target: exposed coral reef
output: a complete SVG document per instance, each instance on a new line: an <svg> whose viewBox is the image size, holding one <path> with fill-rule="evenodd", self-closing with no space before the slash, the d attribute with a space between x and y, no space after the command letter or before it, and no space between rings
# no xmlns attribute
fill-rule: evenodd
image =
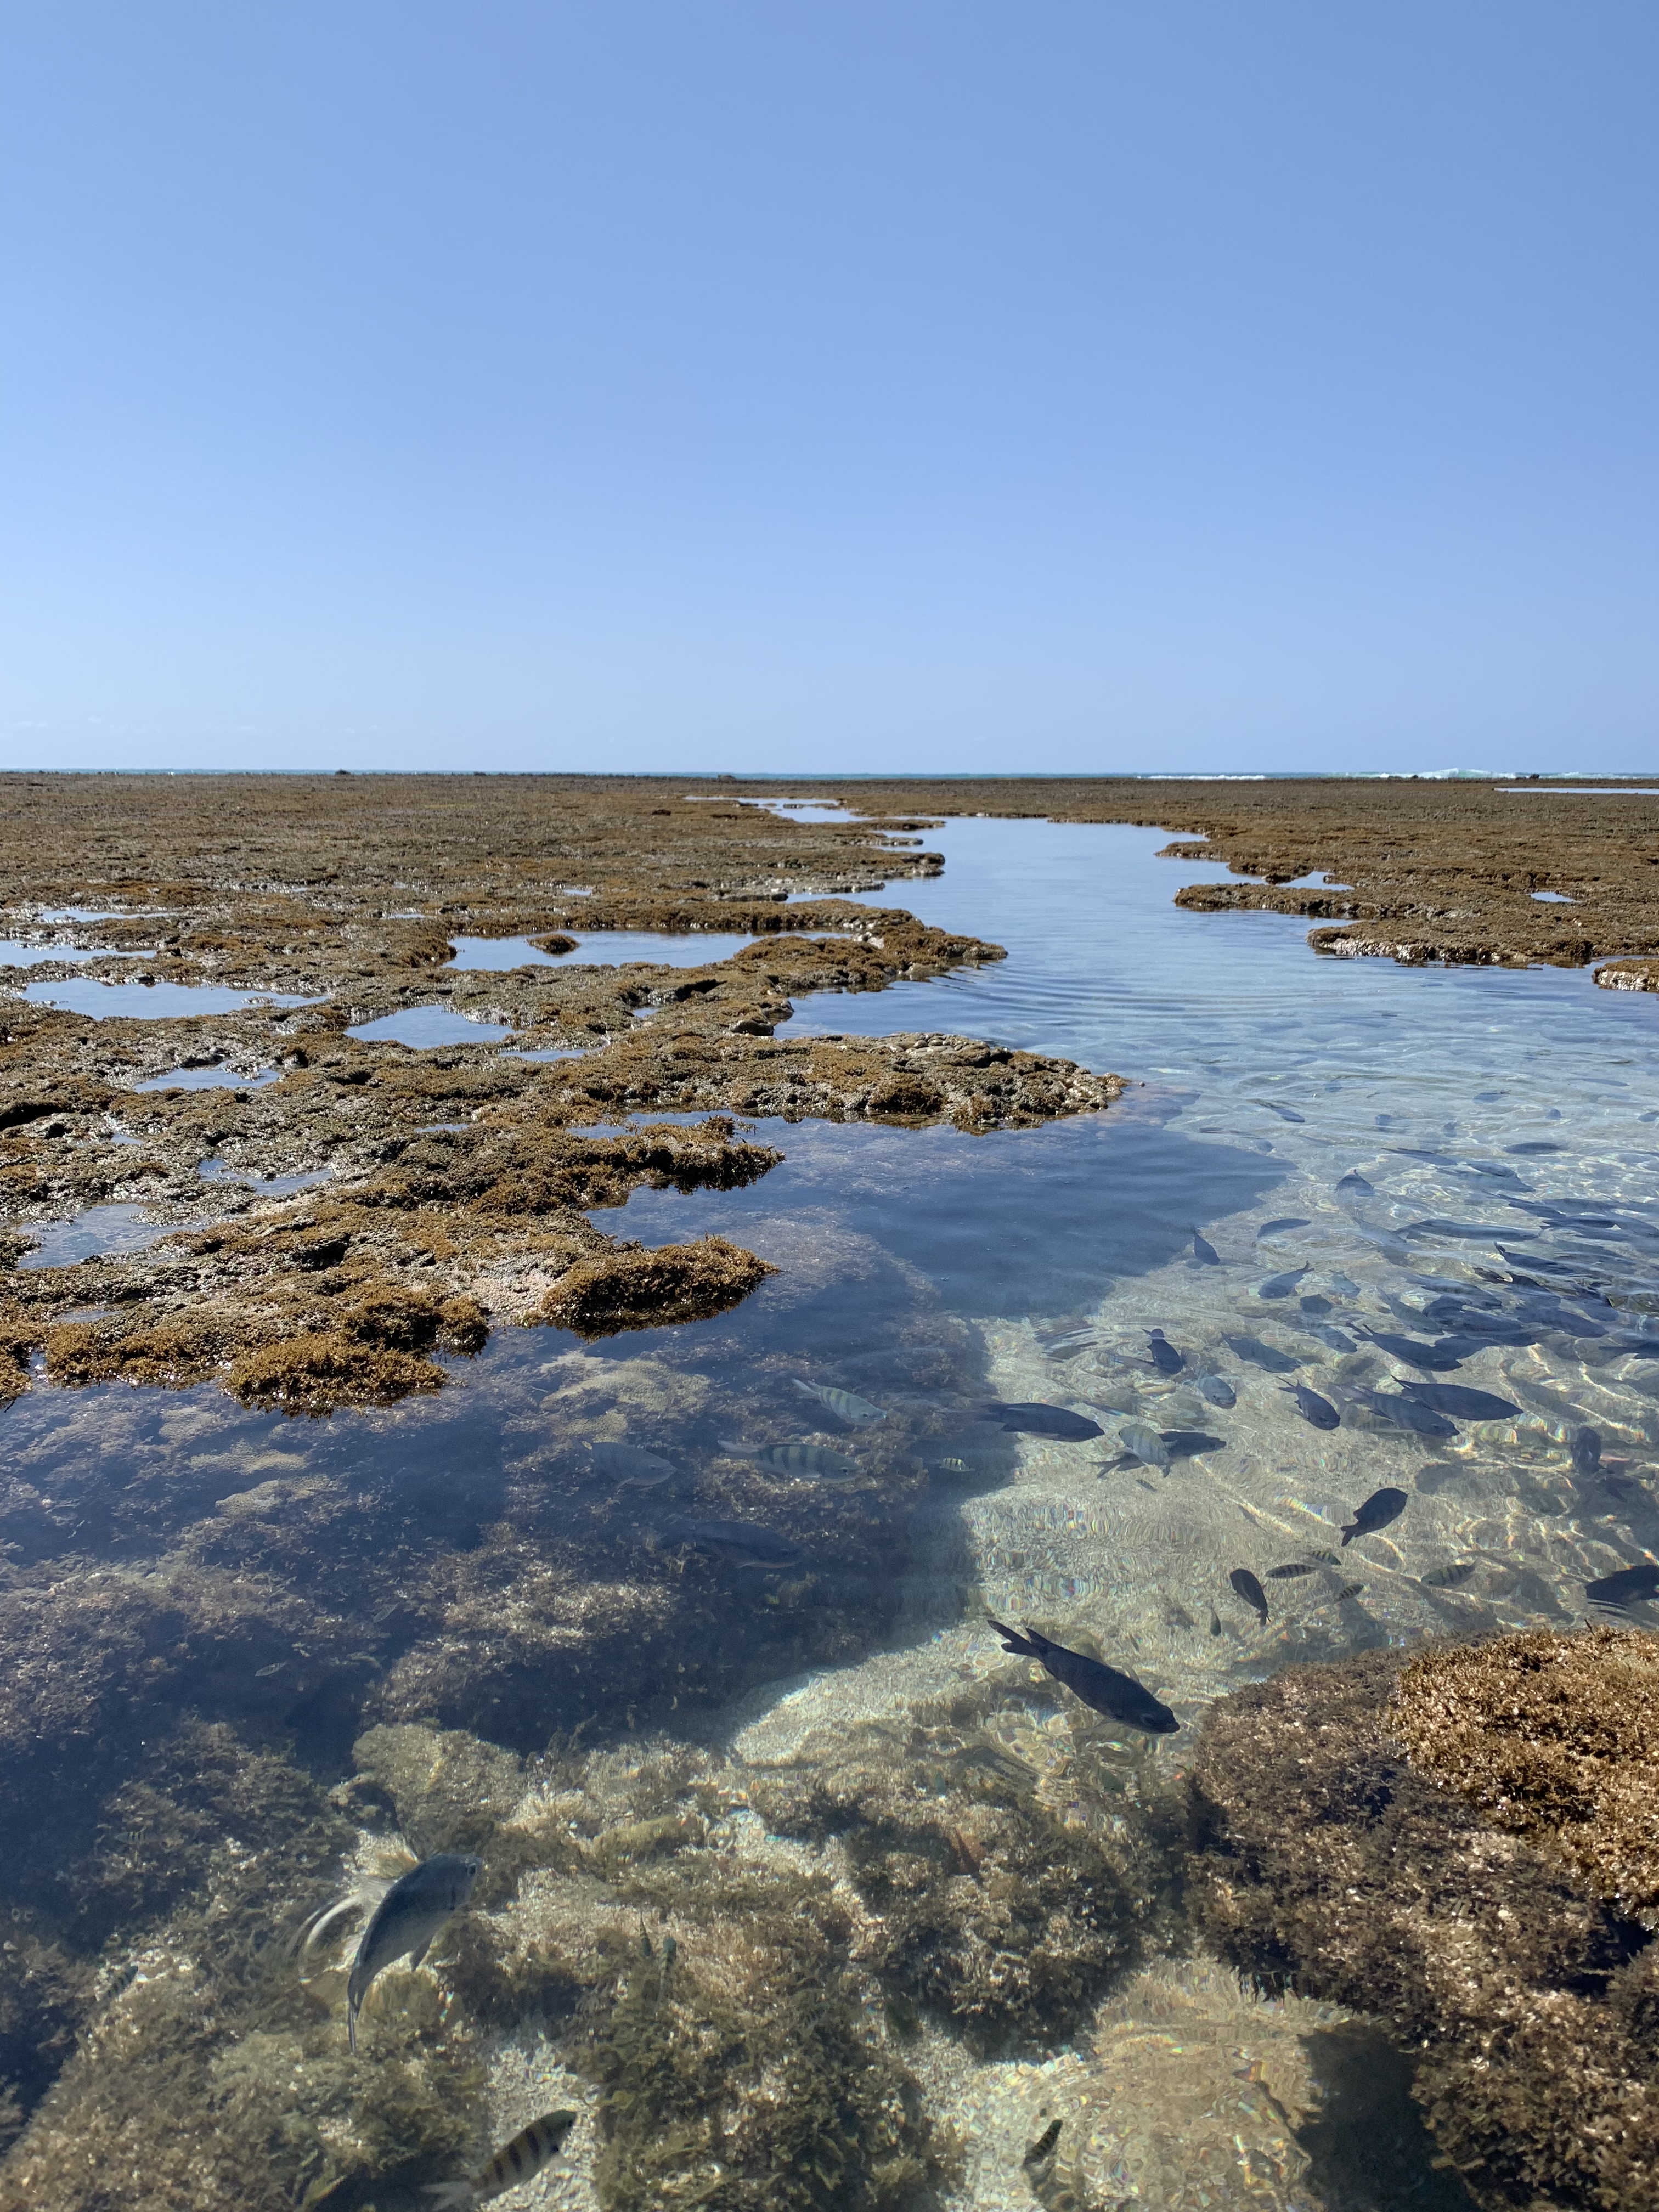
<svg viewBox="0 0 1659 2212"><path fill-rule="evenodd" d="M1557 1844L1579 1824L1564 1816L1563 1764L1553 1749L1577 1737L1605 1765L1648 1680L1620 1638L1588 1640L1577 1662L1551 1672L1534 1637L1486 1646L1474 1659L1433 1654L1395 1707L1402 1655L1381 1650L1329 1666L1296 1668L1220 1701L1206 1717L1192 1773L1194 1830L1186 1898L1198 1925L1246 1972L1382 2018L1416 2063L1415 2089L1440 2144L1483 2206L1549 2205L1633 2212L1659 2205L1659 1984L1645 1936L1572 1876ZM1489 1814L1478 1803L1500 1776L1520 1783L1529 1772L1540 1799L1530 1821ZM1419 1759L1469 1782L1475 1797L1432 1781ZM1495 1709L1507 1679L1522 1714L1507 1722ZM1613 1712L1603 1731L1595 1722L1598 1679ZM1546 1852L1513 1832L1521 1825L1552 1837ZM1521 1746L1536 1738L1544 1755L1530 1767ZM1576 1698L1581 1711L1568 1728L1559 1709ZM1408 1756L1397 1723L1419 1747Z"/></svg>

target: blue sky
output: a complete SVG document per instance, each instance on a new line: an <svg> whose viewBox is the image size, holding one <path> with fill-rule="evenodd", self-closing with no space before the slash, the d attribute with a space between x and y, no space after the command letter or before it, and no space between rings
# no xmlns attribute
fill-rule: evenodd
<svg viewBox="0 0 1659 2212"><path fill-rule="evenodd" d="M527 3L15 0L0 26L0 756L10 765L1033 770L1643 766L1658 707L1654 87L1659 10L1547 0L1145 0Z"/></svg>

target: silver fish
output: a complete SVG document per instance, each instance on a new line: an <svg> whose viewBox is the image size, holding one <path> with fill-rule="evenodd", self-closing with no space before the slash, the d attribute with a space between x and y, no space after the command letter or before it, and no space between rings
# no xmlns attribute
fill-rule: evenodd
<svg viewBox="0 0 1659 2212"><path fill-rule="evenodd" d="M1203 1375L1196 1379L1195 1387L1201 1396L1208 1402L1222 1409L1230 1409L1237 1404L1236 1394L1231 1386L1223 1378L1212 1373Z"/></svg>
<svg viewBox="0 0 1659 2212"><path fill-rule="evenodd" d="M860 1426L886 1419L886 1410L856 1395L837 1388L812 1383L791 1376L790 1381L796 1389L813 1399L849 1425Z"/></svg>
<svg viewBox="0 0 1659 2212"><path fill-rule="evenodd" d="M1141 1463L1154 1466L1167 1474L1171 1465L1170 1449L1160 1435L1144 1424L1130 1422L1119 1430L1119 1440L1124 1449Z"/></svg>
<svg viewBox="0 0 1659 2212"><path fill-rule="evenodd" d="M749 1446L730 1439L719 1439L721 1450L746 1460L772 1473L836 1481L847 1480L860 1473L858 1461L827 1447L798 1443Z"/></svg>
<svg viewBox="0 0 1659 2212"><path fill-rule="evenodd" d="M521 2130L492 2158L480 2173L470 2179L426 2185L425 2193L438 2205L466 2206L485 2201L532 2179L558 2154L578 2117L573 2111L559 2110L544 2115Z"/></svg>
<svg viewBox="0 0 1659 2212"><path fill-rule="evenodd" d="M623 1443L600 1441L589 1444L590 1462L596 1473L613 1481L617 1489L655 1487L674 1477L677 1471L671 1462L650 1451Z"/></svg>
<svg viewBox="0 0 1659 2212"><path fill-rule="evenodd" d="M430 1945L453 1914L465 1906L482 1872L483 1862L476 1856L444 1853L425 1859L391 1885L364 1929L353 1961L347 1986L349 2048L356 2054L357 2017L373 1982L385 1968L406 1955L418 1967Z"/></svg>

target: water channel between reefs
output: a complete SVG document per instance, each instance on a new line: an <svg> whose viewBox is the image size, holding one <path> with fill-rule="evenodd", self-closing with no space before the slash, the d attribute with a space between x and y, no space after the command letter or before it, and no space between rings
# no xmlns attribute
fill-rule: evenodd
<svg viewBox="0 0 1659 2212"><path fill-rule="evenodd" d="M1154 858L1168 831L968 819L929 833L946 872L890 892L922 921L1006 945L1006 963L874 994L802 1000L787 1034L950 1031L1060 1054L1133 1079L1119 1107L1024 1133L760 1122L785 1164L737 1193L640 1192L600 1224L654 1245L719 1231L780 1268L744 1305L715 1321L583 1344L555 1330L501 1330L435 1401L309 1423L251 1415L214 1392L33 1391L0 1416L8 1471L46 1503L76 1482L153 1496L175 1468L246 1517L273 1494L379 1470L467 1547L501 1511L503 1470L605 1441L646 1447L674 1470L626 1491L595 1468L571 1512L625 1513L647 1546L702 1512L698 1471L731 1440L751 1447L808 1437L855 1461L878 1434L831 1417L789 1384L789 1368L896 1413L930 1407L933 1479L884 1607L879 1646L756 1690L687 1733L756 1775L807 1774L839 1731L905 1728L916 1709L975 1692L1010 1667L984 1613L1088 1644L1168 1701L1182 1728L1149 1749L1127 1734L1097 1747L1132 1795L1141 1760L1177 1767L1208 1703L1285 1665L1442 1633L1582 1622L1587 1583L1658 1551L1659 1365L1638 1340L1659 1300L1659 1084L1647 1000L1592 988L1588 972L1446 970L1316 957L1297 919L1177 911L1174 891L1216 871ZM945 2201L979 2212L1039 2201L1022 2156L1052 2114L1100 2206L1450 2207L1467 2200L1411 2149L1408 2196L1365 2195L1366 2143L1331 2153L1326 2174L1276 2156L1256 2053L1331 2028L1317 2007L1247 1998L1218 1966L1152 1963L1066 2043L978 2054L931 2021L902 2021L905 2063L964 2149ZM1425 1433L1363 1412L1326 1431L1304 1418L1297 1388L1358 1407L1429 1378L1373 1338L1437 1339L1449 1312L1498 1311L1492 1279L1524 1267L1543 1283L1595 1284L1617 1312L1537 1292L1533 1322L1468 1345L1454 1378L1513 1409ZM488 2057L492 2140L560 2102L584 2112L566 2160L510 2202L592 2208L591 2094L544 2037L507 2027ZM1042 1697L994 1711L984 1742L1063 1793L1074 1717ZM1001 1431L942 1375L940 1346L983 1398L1073 1409L1101 1431L1082 1443ZM27 1564L94 1555L142 1577L144 1546L113 1508L58 1536L23 1539ZM750 1856L794 1868L810 1851L738 1812ZM1382 1488L1406 1494L1396 1517L1345 1543L1356 1507ZM730 1571L732 1609L776 1601L753 1562ZM350 1718L311 1715L345 1766ZM1243 1568L1267 1594L1265 1621L1231 1578ZM775 1376L763 1434L757 1425L756 1371Z"/></svg>

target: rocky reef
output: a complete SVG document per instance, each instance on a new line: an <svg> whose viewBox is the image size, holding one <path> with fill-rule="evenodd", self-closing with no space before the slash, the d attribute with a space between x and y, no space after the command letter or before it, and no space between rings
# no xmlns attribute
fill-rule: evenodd
<svg viewBox="0 0 1659 2212"><path fill-rule="evenodd" d="M1407 1667L1401 1653L1379 1650L1332 1665L1293 1668L1220 1701L1207 1716L1192 1772L1194 1843L1188 1863L1187 1903L1197 1928L1247 1975L1368 2014L1384 2022L1414 2068L1414 2089L1441 2148L1480 2204L1635 2212L1659 2204L1659 1986L1651 1923L1651 1702L1658 1674L1650 1640L1633 1632L1529 1635L1430 1651Z"/></svg>

